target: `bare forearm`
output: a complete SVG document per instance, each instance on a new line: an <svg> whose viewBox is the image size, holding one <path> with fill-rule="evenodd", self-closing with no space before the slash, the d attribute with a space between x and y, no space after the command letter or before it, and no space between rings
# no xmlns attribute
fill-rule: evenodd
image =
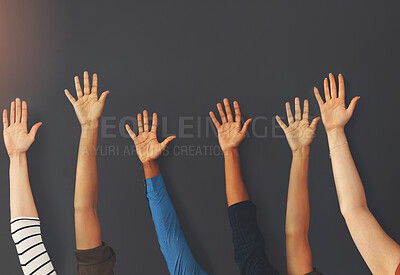
<svg viewBox="0 0 400 275"><path fill-rule="evenodd" d="M288 274L305 274L310 272L313 270L311 250L308 239L308 234L310 218L310 212L308 186L309 146L307 148L296 150L293 154L289 183L287 203L286 224L286 238L287 266Z"/></svg>
<svg viewBox="0 0 400 275"><path fill-rule="evenodd" d="M287 202L286 225L286 231L290 234L300 234L305 237L308 234L310 215L309 196L308 191L308 177L309 155L309 147L304 149L298 150L293 153L288 192Z"/></svg>
<svg viewBox="0 0 400 275"><path fill-rule="evenodd" d="M331 152L331 156L334 175L341 211L346 221L348 228L357 247L373 274L394 274L396 268L400 259L400 246L386 234L368 208L363 186L351 154L344 131L331 131L328 135L328 139Z"/></svg>
<svg viewBox="0 0 400 275"><path fill-rule="evenodd" d="M10 209L11 219L19 217L38 217L38 215L31 190L28 171L26 153L23 153L10 156Z"/></svg>
<svg viewBox="0 0 400 275"><path fill-rule="evenodd" d="M245 185L243 179L241 170L239 153L237 149L233 149L226 152L224 152L225 162L226 189L226 193L228 206L244 201L249 200L249 196Z"/></svg>
<svg viewBox="0 0 400 275"><path fill-rule="evenodd" d="M83 250L95 248L101 245L101 232L100 225L97 214L98 188L97 161L96 151L97 145L97 139L98 131L97 127L82 127L82 131L79 148L78 157L76 177L75 196L74 205L75 203L75 219L76 245L77 249Z"/></svg>
<svg viewBox="0 0 400 275"><path fill-rule="evenodd" d="M364 189L361 180L354 162L349 148L344 130L333 130L328 133L328 139L334 177L340 206L342 213L345 214L361 208L367 208L367 204Z"/></svg>
<svg viewBox="0 0 400 275"><path fill-rule="evenodd" d="M75 207L90 207L95 208L97 207L98 193L98 184L97 161L97 151L98 127L82 127L78 156L76 176L75 197Z"/></svg>

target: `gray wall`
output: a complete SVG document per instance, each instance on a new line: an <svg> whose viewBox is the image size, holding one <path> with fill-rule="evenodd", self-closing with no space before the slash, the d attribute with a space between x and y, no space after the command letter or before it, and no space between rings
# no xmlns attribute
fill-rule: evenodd
<svg viewBox="0 0 400 275"><path fill-rule="evenodd" d="M75 274L74 258L73 193L79 131L79 126L73 110L63 92L64 88L73 89L73 76L86 70L99 73L101 90L111 89L104 113L108 127L117 127L121 119L147 108L150 112L157 111L167 122L162 123L169 133L179 133L179 117L195 117L186 133L194 133L194 138L179 138L170 145L170 152L189 146L216 146L218 141L214 134L205 135L207 113L224 97L239 100L245 117L265 117L255 123L255 129L241 147L244 176L252 198L258 207L259 223L265 237L271 261L281 272L285 272L284 222L290 161L290 150L280 130L274 131L273 115L284 114L284 102L297 96L310 99L310 113L318 116L318 108L312 92L313 85L322 88L322 80L329 72L344 74L347 85L347 100L357 95L362 96L347 130L351 147L365 187L370 207L382 226L395 240L400 241L400 222L398 216L400 129L393 121L398 111L399 90L398 83L400 52L398 1L334 1L307 0L301 1L160 1L12 1L0 0L0 107L5 109L16 95L28 101L30 123L44 121L36 141L29 151L29 165L32 187L42 222L45 241L59 274ZM212 274L239 274L233 259L233 250L225 203L223 161L222 156L206 155L201 156L169 154L161 160L162 170L167 180L167 185L193 253L204 268ZM99 208L104 240L110 243L119 255L115 274L168 274L155 234L142 186L143 172L136 155L114 155L109 151L99 156L100 195ZM312 146L309 181L311 204L310 240L315 266L327 274L369 274L368 270L351 239L339 210L334 186L325 133L321 123ZM0 244L1 274L21 274L15 250L9 233L8 160L5 149L1 144L0 159ZM124 148L133 144L116 129L107 129L99 142L102 148ZM262 133L267 128L267 138L256 138L255 133Z"/></svg>

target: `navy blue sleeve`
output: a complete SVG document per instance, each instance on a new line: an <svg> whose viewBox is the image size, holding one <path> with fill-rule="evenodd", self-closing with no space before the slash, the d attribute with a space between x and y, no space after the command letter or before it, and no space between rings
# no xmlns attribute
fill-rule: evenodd
<svg viewBox="0 0 400 275"><path fill-rule="evenodd" d="M245 201L233 205L228 208L229 217L232 230L232 235L234 247L235 260L240 270L242 275L275 275L279 274L272 266L269 261L265 252L265 244L264 239L258 227L256 215L256 206L250 201Z"/></svg>

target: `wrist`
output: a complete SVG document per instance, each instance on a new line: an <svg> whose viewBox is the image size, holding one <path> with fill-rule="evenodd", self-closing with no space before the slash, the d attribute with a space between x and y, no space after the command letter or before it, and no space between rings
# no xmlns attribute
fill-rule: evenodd
<svg viewBox="0 0 400 275"><path fill-rule="evenodd" d="M310 151L310 145L306 146L303 146L298 148L294 150L292 150L293 157L295 155L309 155Z"/></svg>
<svg viewBox="0 0 400 275"><path fill-rule="evenodd" d="M332 148L340 144L343 144L347 142L347 139L345 133L344 128L340 128L342 129L336 129L330 130L327 134L328 139L329 147Z"/></svg>
<svg viewBox="0 0 400 275"><path fill-rule="evenodd" d="M230 156L234 156L239 155L239 151L237 147L233 147L235 148L230 148L223 151L224 156L226 157Z"/></svg>
<svg viewBox="0 0 400 275"><path fill-rule="evenodd" d="M92 129L97 130L99 126L99 121L97 118L96 120L86 121L85 123L81 123L81 128L86 130L90 130Z"/></svg>
<svg viewBox="0 0 400 275"><path fill-rule="evenodd" d="M147 160L143 162L142 163L144 167L150 167L155 165L159 162L158 161L157 159L153 159L151 160Z"/></svg>
<svg viewBox="0 0 400 275"><path fill-rule="evenodd" d="M158 161L156 158L155 160L151 160L143 162L143 166L146 180L147 179L152 178L160 174L161 173L159 168Z"/></svg>
<svg viewBox="0 0 400 275"><path fill-rule="evenodd" d="M98 134L98 123L97 125L93 124L84 124L86 125L81 125L81 138L95 138Z"/></svg>
<svg viewBox="0 0 400 275"><path fill-rule="evenodd" d="M345 133L344 128L345 127L334 127L336 128L332 128L328 130L326 130L326 132L329 138L330 135L331 136L335 136L340 135Z"/></svg>
<svg viewBox="0 0 400 275"><path fill-rule="evenodd" d="M9 154L10 161L11 160L18 160L22 158L26 157L26 152L14 152L16 153Z"/></svg>
<svg viewBox="0 0 400 275"><path fill-rule="evenodd" d="M333 140L339 139L343 139L344 136L345 138L345 133L344 128L334 128L336 129L332 129L328 131L327 130L327 135L328 139Z"/></svg>

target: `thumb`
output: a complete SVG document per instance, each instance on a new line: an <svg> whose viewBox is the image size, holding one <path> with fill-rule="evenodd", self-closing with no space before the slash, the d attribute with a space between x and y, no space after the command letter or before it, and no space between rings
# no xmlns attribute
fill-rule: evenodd
<svg viewBox="0 0 400 275"><path fill-rule="evenodd" d="M107 97L110 92L111 91L106 90L108 91L103 92L100 97L99 100L100 102L104 103Z"/></svg>
<svg viewBox="0 0 400 275"><path fill-rule="evenodd" d="M162 150L166 150L165 149L169 142L176 138L176 136L170 136L166 138L161 144Z"/></svg>
<svg viewBox="0 0 400 275"><path fill-rule="evenodd" d="M313 131L315 131L318 123L320 119L320 117L317 117L313 119L311 124L310 127Z"/></svg>
<svg viewBox="0 0 400 275"><path fill-rule="evenodd" d="M42 124L42 122L39 122L32 126L31 130L30 130L29 135L34 141L35 139L35 137L37 132L39 128Z"/></svg>
<svg viewBox="0 0 400 275"><path fill-rule="evenodd" d="M252 120L251 118L249 119L245 122L241 131L241 133L246 133L247 129L249 125Z"/></svg>
<svg viewBox="0 0 400 275"><path fill-rule="evenodd" d="M358 97L353 98L349 105L347 109L347 113L348 112L351 117L353 113L356 106L357 101L360 99L360 96L356 96Z"/></svg>

